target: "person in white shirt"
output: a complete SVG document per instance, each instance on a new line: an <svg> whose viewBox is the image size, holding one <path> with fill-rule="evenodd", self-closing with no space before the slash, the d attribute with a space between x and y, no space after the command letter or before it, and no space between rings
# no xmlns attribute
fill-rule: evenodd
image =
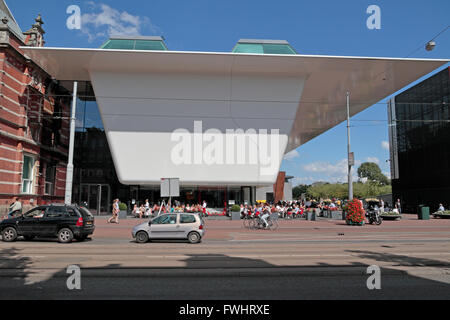
<svg viewBox="0 0 450 320"><path fill-rule="evenodd" d="M445 209L441 203L439 206L438 212L439 211L443 211L441 212L445 211Z"/></svg>
<svg viewBox="0 0 450 320"><path fill-rule="evenodd" d="M267 205L263 207L262 214L260 214L260 218L262 221L264 225L264 228L267 228L268 226L267 218L270 216L271 208Z"/></svg>
<svg viewBox="0 0 450 320"><path fill-rule="evenodd" d="M147 198L145 201L144 210L145 208L144 213L144 214L146 217L150 215L151 212L149 202Z"/></svg>
<svg viewBox="0 0 450 320"><path fill-rule="evenodd" d="M138 204L134 204L133 210L132 212L133 216L137 217L136 218L140 216L140 210L138 206L136 205Z"/></svg>
<svg viewBox="0 0 450 320"><path fill-rule="evenodd" d="M206 201L203 201L202 210L203 210L203 214L206 215L206 211L207 205Z"/></svg>
<svg viewBox="0 0 450 320"><path fill-rule="evenodd" d="M10 205L9 210L8 216L11 217L14 215L21 214L22 212L22 203L20 202L18 197L15 197L14 199L15 201Z"/></svg>

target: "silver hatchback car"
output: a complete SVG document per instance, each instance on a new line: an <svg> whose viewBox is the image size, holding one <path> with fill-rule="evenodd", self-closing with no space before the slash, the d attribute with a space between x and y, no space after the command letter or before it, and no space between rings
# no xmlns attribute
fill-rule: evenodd
<svg viewBox="0 0 450 320"><path fill-rule="evenodd" d="M205 225L202 219L198 214L188 213L170 213L166 214L163 214L152 219L147 222L138 225L133 228L132 233L133 238L139 243L145 243L152 239L186 239L191 243L196 243L200 242L205 233Z"/></svg>

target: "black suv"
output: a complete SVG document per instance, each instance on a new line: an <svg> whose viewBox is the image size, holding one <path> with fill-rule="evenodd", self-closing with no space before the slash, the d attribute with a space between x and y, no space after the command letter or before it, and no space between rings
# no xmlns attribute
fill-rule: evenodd
<svg viewBox="0 0 450 320"><path fill-rule="evenodd" d="M80 241L84 240L93 233L95 228L93 215L86 208L76 205L53 204L49 205L44 205L34 208L20 216L4 220L0 222L0 231L2 236L2 240L8 242L15 241L19 236L23 236L26 240L30 240L36 237L57 237L59 242L64 243L68 243L75 239Z"/></svg>

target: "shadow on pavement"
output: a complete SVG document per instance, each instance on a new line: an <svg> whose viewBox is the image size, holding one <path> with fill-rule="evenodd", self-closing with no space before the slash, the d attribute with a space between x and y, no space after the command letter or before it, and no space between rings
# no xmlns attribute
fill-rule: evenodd
<svg viewBox="0 0 450 320"><path fill-rule="evenodd" d="M396 266L406 266L425 267L430 266L450 267L450 263L442 261L424 258L386 253L373 252L369 251L353 250L345 250L351 253L356 254L361 258L366 259L370 259L383 262L387 262L396 263Z"/></svg>
<svg viewBox="0 0 450 320"><path fill-rule="evenodd" d="M381 290L369 290L366 283L370 275L367 271L368 264L359 263L343 266L330 265L324 262L311 266L278 267L263 260L228 256L221 254L209 254L187 255L183 267L124 267L120 264L112 263L98 267L81 269L81 290L69 290L66 285L69 275L65 269L53 269L39 270L33 269L30 258L20 256L20 250L12 248L0 250L0 299L136 299L237 300L256 299L260 300L271 299L294 300L327 299L447 299L450 295L450 285L439 279L435 280L414 276L404 271L386 268L381 268ZM355 250L350 252L357 254L362 258L394 262L401 266L449 266L446 262L434 260Z"/></svg>

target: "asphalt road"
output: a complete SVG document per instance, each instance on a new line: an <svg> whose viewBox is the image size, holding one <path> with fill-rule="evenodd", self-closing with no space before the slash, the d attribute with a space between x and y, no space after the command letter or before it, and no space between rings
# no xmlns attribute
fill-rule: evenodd
<svg viewBox="0 0 450 320"><path fill-rule="evenodd" d="M257 299L305 300L310 299L450 299L450 224L438 226L438 230L427 225L411 227L409 223L395 226L395 232L387 223L384 228L372 229L344 229L337 233L334 225L329 227L323 224L299 225L303 231L301 237L287 227L279 232L269 233L248 233L224 221L216 224L218 230L215 237L212 227L210 237L205 238L202 243L194 245L179 241L138 244L129 239L118 237L108 237L105 229L102 237L81 243L59 244L53 240L33 241L18 241L14 243L0 243L0 299L218 299ZM367 266L379 265L381 273L381 289L368 290L366 282L368 278ZM69 264L79 266L81 274L81 290L68 290L67 285ZM228 231L219 230L221 225Z"/></svg>

